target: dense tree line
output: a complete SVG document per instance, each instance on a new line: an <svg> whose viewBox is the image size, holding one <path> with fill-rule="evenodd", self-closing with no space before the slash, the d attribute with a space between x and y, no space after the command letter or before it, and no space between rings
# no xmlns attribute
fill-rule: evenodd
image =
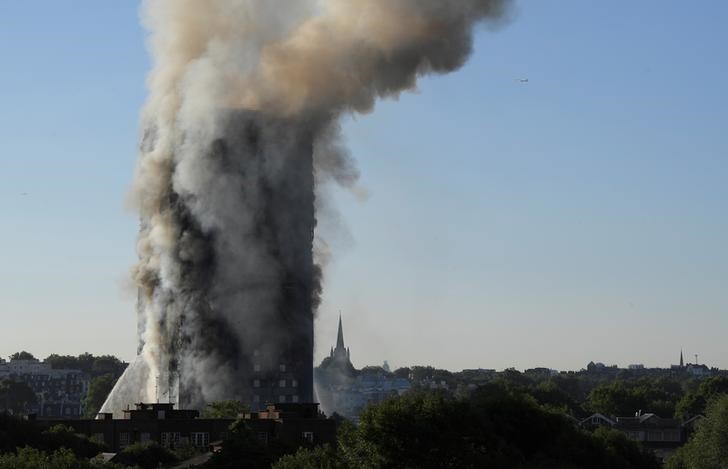
<svg viewBox="0 0 728 469"><path fill-rule="evenodd" d="M27 453L28 456L35 455L39 452L50 455L62 449L66 451L58 457L67 458L66 452L70 452L75 458L87 459L95 456L105 450L105 446L86 438L75 435L71 429L62 425L57 425L45 431L32 422L8 415L0 414L0 454L8 461L13 460L12 454L17 454L20 448L32 448L37 451ZM7 467L0 464L0 468Z"/></svg>
<svg viewBox="0 0 728 469"><path fill-rule="evenodd" d="M666 465L667 469L711 469L728 467L728 394L717 394L709 399L705 410L706 418L699 422L697 430L685 446L679 449L675 455L669 459Z"/></svg>
<svg viewBox="0 0 728 469"><path fill-rule="evenodd" d="M482 468L656 468L661 467L654 456L616 430L601 428L592 433L577 428L563 413L558 404L568 405L571 398L554 383L546 381L535 385L536 395L524 391L531 386L517 380L503 381L482 386L467 397L455 397L445 392L413 392L367 407L361 415L357 426L345 421L338 424L336 444L326 446L286 447L276 443L263 446L242 419L232 425L221 451L205 466L212 469L245 467L286 469L295 468L349 469L354 468L427 468L431 467ZM43 431L30 422L3 415L0 419L0 468L112 468L121 467L94 460L94 456L104 449L102 445L74 434L70 428L59 426ZM691 440L668 464L669 469L698 469L728 466L728 395L718 393L708 400L705 419ZM186 455L174 454L154 443L132 445L119 454L119 462L125 466L150 467L186 459ZM224 402L209 406L208 412L227 417L242 410L239 403ZM702 395L719 386L716 381L694 390Z"/></svg>
<svg viewBox="0 0 728 469"><path fill-rule="evenodd" d="M404 396L391 398L378 405L368 407L362 414L358 426L345 422L338 429L338 440L335 446L292 448L267 448L259 444L243 421L237 421L222 449L206 467L211 468L236 468L244 457L249 467L302 468L497 468L650 468L661 467L653 455L629 440L620 432L604 429L591 433L580 430L562 414L546 409L529 396L511 391L501 384L493 384L482 388L468 398L455 398L442 393L413 392Z"/></svg>
<svg viewBox="0 0 728 469"><path fill-rule="evenodd" d="M371 371L411 379L415 390L426 390L428 383L442 389L441 382L446 383L445 391L456 396L466 396L474 389L490 383L500 383L512 391L532 395L541 405L581 418L597 412L610 416L631 416L640 410L644 413L653 413L666 418L673 417L685 419L704 413L708 401L714 396L728 393L728 376L719 375L708 378L696 378L685 373L665 371L656 373L610 368L605 371L587 371L549 374L509 369L496 373L485 373L480 370L468 370L460 372L451 372L430 367L415 367L401 368L389 373L380 368L370 367Z"/></svg>

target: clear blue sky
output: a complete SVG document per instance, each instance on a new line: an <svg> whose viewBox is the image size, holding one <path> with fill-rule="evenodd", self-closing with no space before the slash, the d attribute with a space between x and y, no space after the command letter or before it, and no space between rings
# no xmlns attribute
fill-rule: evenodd
<svg viewBox="0 0 728 469"><path fill-rule="evenodd" d="M424 80L417 92L379 105L373 114L345 119L344 129L370 195L364 203L346 193L336 193L343 228L335 241L337 256L327 272L325 300L318 317L318 359L334 343L337 311L343 310L346 339L355 364L428 364L453 369L545 366L577 370L589 361L664 366L676 361L681 347L707 364L728 368L728 120L727 3L720 0L693 2L656 0L599 2L522 0L510 22L498 31L479 31L473 60L456 74ZM138 114L145 97L144 78L150 66L135 2L104 0L47 1L1 0L0 15L0 356L25 348L41 357L51 353L113 353L130 360L135 352L135 294L126 275L135 258L136 216L124 206L136 155Z"/></svg>

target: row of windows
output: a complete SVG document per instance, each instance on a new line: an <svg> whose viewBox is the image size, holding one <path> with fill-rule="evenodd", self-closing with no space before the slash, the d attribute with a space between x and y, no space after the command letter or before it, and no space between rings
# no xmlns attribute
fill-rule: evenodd
<svg viewBox="0 0 728 469"><path fill-rule="evenodd" d="M253 367L255 372L259 372L261 371L261 367L260 363L254 363ZM279 364L279 371L281 372L285 372L287 368L285 364Z"/></svg>
<svg viewBox="0 0 728 469"><path fill-rule="evenodd" d="M63 410L57 408L60 415L71 416L75 416L80 415L80 408L70 407L64 407ZM44 406L44 411L45 415L52 414L54 413L54 407L50 406Z"/></svg>
<svg viewBox="0 0 728 469"><path fill-rule="evenodd" d="M169 447L173 448L179 444L181 437L179 432L161 432L160 444L165 447ZM209 444L209 432L190 432L190 444L196 447L207 447ZM119 446L123 449L131 444L130 432L119 432ZM151 441L150 433L145 432L140 434L140 442L145 443ZM103 434L94 434L93 439L97 441L103 442Z"/></svg>
<svg viewBox="0 0 728 469"><path fill-rule="evenodd" d="M285 379L281 379L278 383L278 387L283 388L287 387L289 383L289 381ZM256 378L253 382L253 387L257 388L261 387L261 380L257 379ZM295 379L291 379L290 382L290 386L295 388L298 387L298 381Z"/></svg>
<svg viewBox="0 0 728 469"><path fill-rule="evenodd" d="M626 432L628 438L638 441L680 441L681 435L679 430L672 430L656 431L652 430L647 432L639 431L630 431Z"/></svg>
<svg viewBox="0 0 728 469"><path fill-rule="evenodd" d="M279 397L278 395L278 402L280 403L284 403L288 402L293 403L298 403L299 401L299 396L297 395L288 396L284 395L280 395ZM259 395L254 395L253 398L253 402L258 403L262 402L261 401L261 396Z"/></svg>
<svg viewBox="0 0 728 469"><path fill-rule="evenodd" d="M314 443L314 432L304 431L301 435L303 442L308 443ZM268 432L258 432L257 438L260 443L267 444L268 442Z"/></svg>

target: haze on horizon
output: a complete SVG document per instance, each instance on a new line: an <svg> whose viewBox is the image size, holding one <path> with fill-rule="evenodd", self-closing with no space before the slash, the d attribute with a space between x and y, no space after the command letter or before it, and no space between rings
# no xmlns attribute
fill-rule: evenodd
<svg viewBox="0 0 728 469"><path fill-rule="evenodd" d="M521 0L511 21L496 31L480 31L469 65L452 75L423 80L420 93L404 94L397 103L383 102L368 116L347 119L344 130L352 156L357 160L368 195L364 201L344 192L336 195L340 220L317 323L317 363L335 342L338 313L343 312L345 337L356 367L389 361L393 367L420 364L454 369L546 366L559 369L579 369L591 360L625 365L670 366L683 348L687 358L728 369L728 293L724 286L728 273L728 144L724 135L728 116L728 67L722 57L728 6L716 0L695 5L679 2L585 4L572 0L549 6L533 0ZM126 273L134 262L137 215L124 208L136 158L139 109L144 100L149 61L135 3L78 1L71 6L34 1L0 3L0 50L4 65L0 80L0 214L0 316L4 321L0 357L25 349L42 358L49 354L109 353L131 361L136 351L135 293Z"/></svg>

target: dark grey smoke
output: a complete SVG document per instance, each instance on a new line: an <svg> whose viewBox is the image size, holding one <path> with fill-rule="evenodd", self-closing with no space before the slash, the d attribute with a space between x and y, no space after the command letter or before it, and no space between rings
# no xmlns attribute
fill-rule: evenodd
<svg viewBox="0 0 728 469"><path fill-rule="evenodd" d="M484 20L499 20L508 1L504 0L265 0L147 0L143 8L155 64L149 79L150 95L141 121L144 131L133 193L142 221L137 249L140 260L133 273L139 288L140 354L103 406L105 411L117 411L134 401L177 400L187 407L225 398L252 400L251 377L259 366L269 370L285 362L298 381L297 399L312 400L313 314L321 296L321 265L328 254L319 232L314 244L315 208L324 206L321 188L331 182L357 190L358 172L340 138L338 119L343 112L368 112L378 98L392 96L415 86L419 75L453 71L463 64L471 52L473 26Z"/></svg>

